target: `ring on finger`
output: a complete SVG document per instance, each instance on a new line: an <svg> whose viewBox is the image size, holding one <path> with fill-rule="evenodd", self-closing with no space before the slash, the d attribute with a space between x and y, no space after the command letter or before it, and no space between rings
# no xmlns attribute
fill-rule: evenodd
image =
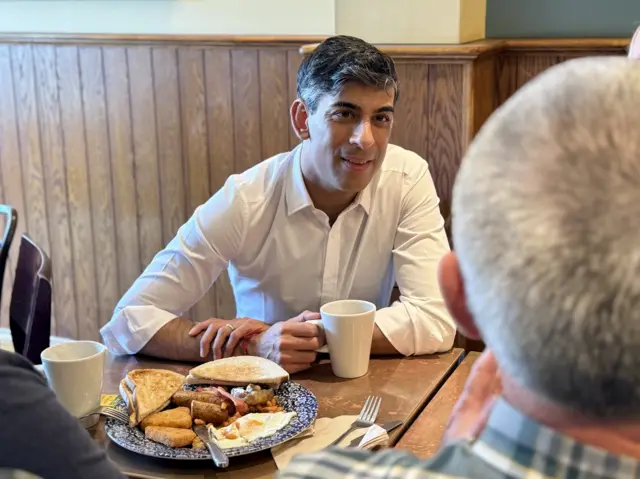
<svg viewBox="0 0 640 479"><path fill-rule="evenodd" d="M226 325L225 323L225 327L227 327L232 331L236 330L235 329L235 328L231 323L227 323Z"/></svg>

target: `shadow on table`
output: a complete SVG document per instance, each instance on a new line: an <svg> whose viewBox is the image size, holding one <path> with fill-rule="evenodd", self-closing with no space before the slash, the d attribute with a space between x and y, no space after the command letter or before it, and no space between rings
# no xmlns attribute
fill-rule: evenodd
<svg viewBox="0 0 640 479"><path fill-rule="evenodd" d="M219 469L210 460L176 460L155 458L140 455L122 448L111 442L106 448L109 457L117 463L121 469L128 477L139 478L187 479L206 479L219 477L232 478L255 477L259 478L270 477L277 472L276 468L269 451L231 458L229 468Z"/></svg>
<svg viewBox="0 0 640 479"><path fill-rule="evenodd" d="M351 379L339 378L333 374L328 354L318 354L320 362L309 369L292 375L292 380L302 380L309 379L317 382L326 383L341 383L353 380Z"/></svg>

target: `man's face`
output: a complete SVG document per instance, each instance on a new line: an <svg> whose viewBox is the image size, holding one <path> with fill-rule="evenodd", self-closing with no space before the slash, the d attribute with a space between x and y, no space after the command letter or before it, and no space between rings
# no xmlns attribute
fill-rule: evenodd
<svg viewBox="0 0 640 479"><path fill-rule="evenodd" d="M308 116L309 140L306 146L313 160L314 180L319 181L321 186L329 190L334 190L356 194L363 190L369 183L384 159L392 128L394 116L393 110L394 94L393 89L383 90L351 82L345 85L338 94L325 94L319 100L316 111Z"/></svg>

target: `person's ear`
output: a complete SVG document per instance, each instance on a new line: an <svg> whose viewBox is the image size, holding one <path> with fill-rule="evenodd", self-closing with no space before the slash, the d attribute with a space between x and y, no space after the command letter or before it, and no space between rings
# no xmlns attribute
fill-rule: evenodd
<svg viewBox="0 0 640 479"><path fill-rule="evenodd" d="M630 44L628 52L628 57L631 59L640 60L640 26L635 32Z"/></svg>
<svg viewBox="0 0 640 479"><path fill-rule="evenodd" d="M454 252L448 252L440 262L438 270L438 279L441 291L447 308L457 325L459 331L466 337L473 340L482 339L473 318L468 308L465 294L464 285L457 257Z"/></svg>
<svg viewBox="0 0 640 479"><path fill-rule="evenodd" d="M298 138L303 141L310 138L308 123L309 123L309 112L305 103L300 99L296 99L291 106L290 110L290 114L292 126Z"/></svg>

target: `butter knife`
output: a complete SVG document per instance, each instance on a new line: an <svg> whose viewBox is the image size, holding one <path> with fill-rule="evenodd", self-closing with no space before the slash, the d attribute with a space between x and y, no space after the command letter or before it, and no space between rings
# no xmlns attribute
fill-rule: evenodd
<svg viewBox="0 0 640 479"><path fill-rule="evenodd" d="M384 430L388 433L395 429L403 424L403 421L399 420L393 420L380 425ZM357 447L366 433L367 432L358 437L353 439L347 447Z"/></svg>
<svg viewBox="0 0 640 479"><path fill-rule="evenodd" d="M192 428L197 435L203 442L206 446L210 453L213 461L217 467L224 468L228 467L229 463L229 459L226 455L216 443L210 438L209 431L205 425L196 425Z"/></svg>

